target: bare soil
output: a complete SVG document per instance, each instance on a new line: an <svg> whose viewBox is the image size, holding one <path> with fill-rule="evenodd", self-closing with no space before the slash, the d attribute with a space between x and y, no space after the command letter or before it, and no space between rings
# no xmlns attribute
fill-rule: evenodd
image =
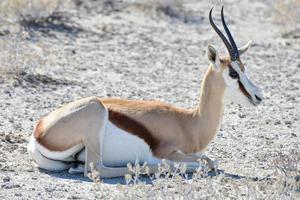
<svg viewBox="0 0 300 200"><path fill-rule="evenodd" d="M70 175L66 172L47 172L35 168L27 153L26 146L35 124L38 119L65 103L84 97L94 95L102 97L118 97L132 99L161 100L181 107L190 108L196 106L202 78L209 64L205 55L207 44L212 44L222 52L227 53L221 41L212 30L208 21L208 13L211 6L215 6L215 20L219 24L220 1L184 1L180 4L134 1L126 2L108 1L104 4L97 1L84 1L76 0L73 5L45 20L20 22L23 33L14 33L2 32L0 38L0 70L0 199L94 199L99 198L112 199L161 198L165 199L190 198L221 198L219 191L230 194L248 187L253 188L240 196L222 196L222 198L245 199L257 192L257 199L276 193L274 198L295 199L300 196L299 178L300 166L300 27L298 21L278 21L278 1L224 1L226 18L239 46L243 45L249 40L253 40L253 46L242 58L246 65L250 78L263 89L264 101L259 107L244 108L234 104L227 105L221 128L207 152L210 157L219 161L219 167L225 174L219 182L209 176L181 184L172 179L134 186L125 186L122 178L106 180L97 188L93 182L80 175ZM284 191L284 183L269 182L267 178L279 179L278 170L285 176L291 178L294 189ZM179 192L187 184L192 189L184 193ZM300 5L296 3L294 9L299 10ZM250 187L251 183L259 186Z"/></svg>

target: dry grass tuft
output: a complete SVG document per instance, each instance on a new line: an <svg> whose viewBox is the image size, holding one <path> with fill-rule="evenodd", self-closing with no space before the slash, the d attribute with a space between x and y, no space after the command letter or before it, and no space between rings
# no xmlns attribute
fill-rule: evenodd
<svg viewBox="0 0 300 200"><path fill-rule="evenodd" d="M178 165L175 170L171 170L170 166L165 162L160 165L157 173L150 175L147 172L147 167L145 164L141 166L135 162L135 166L128 165L130 174L125 175L126 185L118 185L119 193L109 195L113 199L125 198L136 199L140 198L151 199L297 199L300 194L300 182L299 178L300 168L300 152L293 151L288 154L279 154L274 161L274 173L264 178L240 176L234 176L222 172L215 174L208 173L207 168L200 168L192 175L185 174L185 165ZM95 183L101 197L106 196L104 187L99 178L99 173L93 172L95 175L92 179ZM151 184L142 181L146 174Z"/></svg>
<svg viewBox="0 0 300 200"><path fill-rule="evenodd" d="M122 7L122 5L125 6L138 6L142 8L158 8L177 7L182 7L183 3L182 0L126 0L122 1L118 0L102 0L102 6L105 8L110 8L114 9Z"/></svg>
<svg viewBox="0 0 300 200"><path fill-rule="evenodd" d="M188 24L196 24L203 21L203 16L198 16L190 11L189 12L186 8L184 3L188 1L180 0L126 0L122 1L112 0L104 0L102 6L102 11L107 13L121 11L128 11L132 13L139 13L137 14L149 17L155 20L167 20L174 21L174 20Z"/></svg>
<svg viewBox="0 0 300 200"><path fill-rule="evenodd" d="M16 81L19 76L23 73L29 65L33 67L34 69L35 64L33 60L30 59L34 57L32 56L31 55L32 51L26 51L28 50L26 42L26 39L28 36L26 32L21 32L23 33L12 34L5 36L1 37L0 44L1 48L3 51L0 56L1 60L0 73L2 81L3 80L11 80Z"/></svg>
<svg viewBox="0 0 300 200"><path fill-rule="evenodd" d="M36 21L45 20L54 13L57 12L70 2L70 0L62 1L64 0L3 0L0 4L0 32L4 33L7 32L13 33L20 32L21 28L19 22L23 22Z"/></svg>
<svg viewBox="0 0 300 200"><path fill-rule="evenodd" d="M122 1L118 0L102 0L99 2L93 4L85 2L80 0L76 0L76 5L83 6L89 10L94 9L104 13L108 14L112 12L117 12L126 10L130 10L132 12L140 12L146 15L150 16L154 18L162 18L167 17L175 19L184 20L187 13L184 12L183 5L183 0L126 0ZM94 8L100 6L102 8Z"/></svg>
<svg viewBox="0 0 300 200"><path fill-rule="evenodd" d="M14 33L3 36L0 39L0 47L2 51L0 55L0 79L2 83L5 82L14 86L18 86L25 82L32 85L36 86L40 84L65 85L74 84L67 81L54 79L51 77L42 73L41 70L42 66L47 66L52 64L52 61L45 50L42 44L36 43L32 43L28 40L29 36L28 32L23 31L19 33Z"/></svg>

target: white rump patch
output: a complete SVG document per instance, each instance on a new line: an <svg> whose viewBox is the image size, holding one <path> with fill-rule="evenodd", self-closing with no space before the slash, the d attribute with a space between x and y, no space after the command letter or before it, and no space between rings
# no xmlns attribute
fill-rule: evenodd
<svg viewBox="0 0 300 200"><path fill-rule="evenodd" d="M57 171L66 169L70 167L70 165L59 161L55 161L53 160L70 161L74 161L73 157L72 156L82 148L83 148L83 145L77 145L65 151L59 152L50 151L38 143L35 138L31 135L30 141L27 147L28 152L29 154L34 160L39 168L41 168L52 171Z"/></svg>

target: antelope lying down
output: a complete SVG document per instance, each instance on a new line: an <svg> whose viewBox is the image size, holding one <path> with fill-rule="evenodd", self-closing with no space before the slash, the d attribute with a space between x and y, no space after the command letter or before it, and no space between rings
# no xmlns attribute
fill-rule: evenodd
<svg viewBox="0 0 300 200"><path fill-rule="evenodd" d="M210 167L216 167L213 161L202 153L215 136L223 115L225 99L230 99L240 104L255 106L262 101L260 90L248 79L245 68L240 58L242 54L248 50L250 43L238 49L232 36L225 22L222 7L221 15L222 23L228 38L228 40L212 21L212 8L209 14L209 20L212 27L223 41L230 55L220 58L218 52L213 46L209 45L207 49L207 54L210 64L202 82L199 102L196 108L189 110L175 107L171 105L157 101L146 101L91 97L82 99L68 104L56 110L40 120L36 126L28 146L28 152L40 168L53 171L69 169L71 173L81 172L88 173L91 161L98 168L102 177L122 176L127 172L126 163L134 163L137 159L141 162L146 162L150 165L154 166L163 159L173 162L186 162L191 171L199 166L198 159L205 159Z"/></svg>

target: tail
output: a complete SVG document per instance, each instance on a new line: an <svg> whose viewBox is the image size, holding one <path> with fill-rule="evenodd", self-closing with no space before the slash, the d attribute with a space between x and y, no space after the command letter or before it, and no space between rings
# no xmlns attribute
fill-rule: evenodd
<svg viewBox="0 0 300 200"><path fill-rule="evenodd" d="M29 155L34 161L36 163L37 167L47 170L52 171L59 171L64 170L70 168L70 164L62 162L56 161L51 160L47 158L41 154L38 148L38 143L34 137L34 134L33 134L30 139L29 143L27 147L27 152L28 150Z"/></svg>
<svg viewBox="0 0 300 200"><path fill-rule="evenodd" d="M59 171L64 170L70 168L70 167L74 161L69 158L65 160L58 160L51 158L57 156L55 152L51 152L41 145L38 140L42 138L45 132L44 126L43 119L40 119L36 125L27 147L27 152L28 150L29 155L34 161L38 167L46 170L53 171ZM50 154L55 154L53 155Z"/></svg>

